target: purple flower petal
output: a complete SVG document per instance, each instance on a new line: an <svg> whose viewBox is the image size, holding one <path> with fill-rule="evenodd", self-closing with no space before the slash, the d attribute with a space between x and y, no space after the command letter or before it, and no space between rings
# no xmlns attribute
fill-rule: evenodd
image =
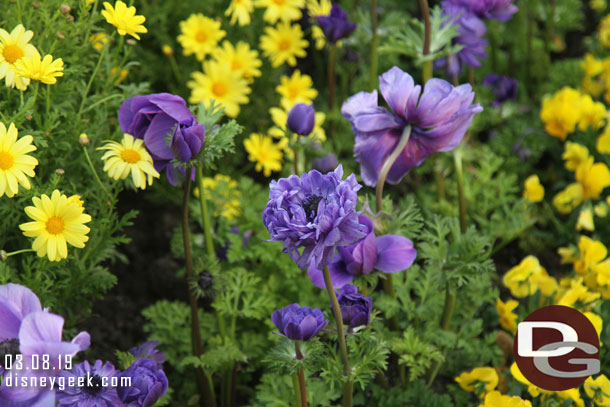
<svg viewBox="0 0 610 407"><path fill-rule="evenodd" d="M399 272L408 268L412 265L416 257L416 252L411 241L403 236L393 235L384 235L377 238L378 254L378 261L376 265L377 269L386 273L394 273Z"/></svg>

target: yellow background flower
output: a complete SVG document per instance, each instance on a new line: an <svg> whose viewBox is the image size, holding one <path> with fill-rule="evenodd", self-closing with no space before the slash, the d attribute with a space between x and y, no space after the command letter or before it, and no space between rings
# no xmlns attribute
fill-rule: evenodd
<svg viewBox="0 0 610 407"><path fill-rule="evenodd" d="M297 68L290 77L286 76L282 76L280 79L280 84L276 88L277 92L282 98L280 103L285 110L289 110L293 106L298 103L311 104L318 94L317 90L313 88L313 80L308 74L302 74Z"/></svg>
<svg viewBox="0 0 610 407"><path fill-rule="evenodd" d="M0 198L5 194L10 198L19 193L19 185L29 190L31 186L29 178L35 176L34 168L38 165L38 161L27 153L35 151L36 147L32 144L33 138L29 134L18 139L18 130L12 122L7 129L4 124L0 122Z"/></svg>
<svg viewBox="0 0 610 407"><path fill-rule="evenodd" d="M250 15L253 11L254 5L252 0L231 0L231 2L225 13L225 16L231 16L230 24L234 26L237 22L241 26L245 26L251 23L251 19Z"/></svg>
<svg viewBox="0 0 610 407"><path fill-rule="evenodd" d="M53 59L52 55L45 55L42 61L39 54L21 58L16 64L16 68L21 76L50 85L57 82L57 77L63 77L63 62L62 58Z"/></svg>
<svg viewBox="0 0 610 407"><path fill-rule="evenodd" d="M305 7L305 0L256 0L255 6L260 7L265 7L265 12L263 18L268 23L274 24L279 20L285 22L298 20L302 17L301 9Z"/></svg>
<svg viewBox="0 0 610 407"><path fill-rule="evenodd" d="M523 193L523 197L527 200L531 202L539 202L543 200L545 191L543 186L540 183L540 181L537 175L531 175L526 179L525 184L524 192Z"/></svg>
<svg viewBox="0 0 610 407"><path fill-rule="evenodd" d="M5 79L5 83L7 87L16 87L20 90L25 90L30 81L26 78L24 78L18 74L15 64L23 57L31 57L39 54L34 46L29 43L35 33L29 30L26 31L23 25L19 24L9 33L0 27L0 79Z"/></svg>
<svg viewBox="0 0 610 407"><path fill-rule="evenodd" d="M260 47L263 51L264 55L270 59L273 67L278 67L285 63L291 66L296 66L296 57L301 58L306 56L306 48L309 44L307 40L303 39L303 33L299 25L282 22L275 27L265 27L265 33L260 40Z"/></svg>
<svg viewBox="0 0 610 407"><path fill-rule="evenodd" d="M273 138L256 133L252 133L249 138L244 140L244 146L249 155L248 157L250 161L256 163L255 169L259 172L263 172L266 177L270 176L272 171L280 171L282 168L282 146L273 142Z"/></svg>
<svg viewBox="0 0 610 407"><path fill-rule="evenodd" d="M559 138L565 140L568 135L574 132L576 126L581 119L581 110L579 104L581 99L581 95L578 91L568 87L564 87L551 97L543 100L540 116L541 120L545 123L545 129L551 135Z"/></svg>
<svg viewBox="0 0 610 407"><path fill-rule="evenodd" d="M113 24L120 36L130 35L140 41L139 33L147 33L148 31L145 26L141 25L147 20L143 15L136 15L136 8L132 6L128 7L124 2L120 0L116 2L114 8L110 3L106 2L103 3L105 9L101 13L109 24Z"/></svg>
<svg viewBox="0 0 610 407"><path fill-rule="evenodd" d="M221 23L199 13L190 15L187 20L180 22L181 33L177 38L183 48L183 52L185 56L194 55L199 61L203 61L208 54L212 53L220 40L226 36L226 32L221 29Z"/></svg>
<svg viewBox="0 0 610 407"><path fill-rule="evenodd" d="M252 50L248 44L240 40L235 47L228 41L224 41L222 45L218 47L214 50L212 55L215 61L219 63L227 63L232 71L236 73L243 78L251 82L253 78L261 76L261 73L259 69L262 65L261 61L258 57L258 51Z"/></svg>
<svg viewBox="0 0 610 407"><path fill-rule="evenodd" d="M498 313L499 317L499 322L502 327L515 335L517 328L517 320L518 316L513 312L519 304L517 300L508 300L505 304L500 298L496 298L496 309Z"/></svg>
<svg viewBox="0 0 610 407"><path fill-rule="evenodd" d="M463 389L467 391L474 392L477 390L476 386L479 382L484 384L484 394L495 389L498 384L499 378L495 369L491 367L477 367L468 372L461 373L455 380L460 386Z"/></svg>

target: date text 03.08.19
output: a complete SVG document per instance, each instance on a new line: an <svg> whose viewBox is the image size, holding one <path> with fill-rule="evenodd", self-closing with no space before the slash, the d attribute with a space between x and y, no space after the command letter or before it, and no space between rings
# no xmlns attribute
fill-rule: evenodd
<svg viewBox="0 0 610 407"><path fill-rule="evenodd" d="M29 356L25 359L22 354L13 355L8 353L0 362L0 369L2 368L8 371L33 371L64 370L70 370L72 367L72 355L60 355L36 354Z"/></svg>

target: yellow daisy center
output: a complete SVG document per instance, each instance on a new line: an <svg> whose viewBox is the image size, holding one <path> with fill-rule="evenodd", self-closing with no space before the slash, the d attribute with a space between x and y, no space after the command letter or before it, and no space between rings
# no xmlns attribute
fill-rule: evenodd
<svg viewBox="0 0 610 407"><path fill-rule="evenodd" d="M287 50L290 48L291 44L290 40L286 39L284 39L280 41L279 45L279 49L283 51Z"/></svg>
<svg viewBox="0 0 610 407"><path fill-rule="evenodd" d="M202 31L198 31L196 35L195 36L195 40L200 43L202 43L206 41L208 37L206 33Z"/></svg>
<svg viewBox="0 0 610 407"><path fill-rule="evenodd" d="M290 87L288 90L289 98L291 99L295 99L298 95L299 92L297 88L293 87Z"/></svg>
<svg viewBox="0 0 610 407"><path fill-rule="evenodd" d="M215 82L212 87L212 91L215 95L220 97L224 96L227 92L228 90L226 84L222 82Z"/></svg>
<svg viewBox="0 0 610 407"><path fill-rule="evenodd" d="M56 235L61 233L64 229L64 223L62 219L58 217L54 216L50 218L49 219L46 224L46 229L49 234L51 234Z"/></svg>
<svg viewBox="0 0 610 407"><path fill-rule="evenodd" d="M273 0L274 3L278 5L283 5L285 2L285 0Z"/></svg>
<svg viewBox="0 0 610 407"><path fill-rule="evenodd" d="M9 45L4 47L3 54L4 59L8 62L8 63L13 64L22 57L23 57L24 54L22 50L19 46L15 45Z"/></svg>
<svg viewBox="0 0 610 407"><path fill-rule="evenodd" d="M139 162L141 159L141 154L136 151L131 149L127 149L121 152L121 158L126 162L132 164Z"/></svg>
<svg viewBox="0 0 610 407"><path fill-rule="evenodd" d="M232 63L232 68L233 70L237 70L241 69L242 65L239 60L233 60Z"/></svg>
<svg viewBox="0 0 610 407"><path fill-rule="evenodd" d="M10 169L13 165L14 161L13 156L7 152L0 152L0 169L2 170L6 170Z"/></svg>

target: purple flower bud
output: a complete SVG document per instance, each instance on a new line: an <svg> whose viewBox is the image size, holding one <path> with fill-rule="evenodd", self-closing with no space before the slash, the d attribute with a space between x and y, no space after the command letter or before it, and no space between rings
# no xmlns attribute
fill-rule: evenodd
<svg viewBox="0 0 610 407"><path fill-rule="evenodd" d="M349 284L342 287L338 296L338 301L340 306L343 322L349 329L353 329L359 326L368 326L372 309L372 300L370 298L358 293L358 290L356 286Z"/></svg>
<svg viewBox="0 0 610 407"><path fill-rule="evenodd" d="M333 4L331 11L329 16L318 16L316 19L324 33L326 37L330 42L335 43L339 40L348 37L356 29L357 25L347 19L347 15L343 9L337 4Z"/></svg>
<svg viewBox="0 0 610 407"><path fill-rule="evenodd" d="M295 303L288 306L282 309L275 310L272 314L271 319L278 329L277 333L290 339L306 341L319 333L327 325L329 321L325 320L323 312L319 309L313 309L309 307L301 307Z"/></svg>
<svg viewBox="0 0 610 407"><path fill-rule="evenodd" d="M482 82L483 86L489 87L493 90L496 100L492 104L492 106L497 107L501 105L508 100L515 99L517 94L517 87L518 85L516 80L507 76L502 76L492 73L485 77Z"/></svg>
<svg viewBox="0 0 610 407"><path fill-rule="evenodd" d="M171 149L179 160L183 162L189 162L194 157L198 155L201 150L205 137L205 126L202 124L198 124L195 119L191 124L178 124L174 132L171 143Z"/></svg>
<svg viewBox="0 0 610 407"><path fill-rule="evenodd" d="M144 343L140 346L131 348L129 351L131 354L137 357L147 357L157 362L158 367L161 368L163 363L165 362L165 354L157 349L156 348L160 342L156 340L148 341Z"/></svg>
<svg viewBox="0 0 610 407"><path fill-rule="evenodd" d="M297 103L292 107L288 115L286 124L287 128L293 132L303 136L309 135L313 130L315 122L315 111L313 105L309 105L301 103Z"/></svg>
<svg viewBox="0 0 610 407"><path fill-rule="evenodd" d="M122 373L121 377L131 377L131 386L127 387L118 387L117 391L120 399L124 403L134 407L149 407L154 405L160 397L161 397L168 391L168 380L163 370L159 369L156 362L147 358L142 358L135 361L126 371Z"/></svg>
<svg viewBox="0 0 610 407"><path fill-rule="evenodd" d="M312 161L312 168L321 172L321 173L325 173L333 171L338 165L338 161L337 157L333 152L325 156L317 158Z"/></svg>

